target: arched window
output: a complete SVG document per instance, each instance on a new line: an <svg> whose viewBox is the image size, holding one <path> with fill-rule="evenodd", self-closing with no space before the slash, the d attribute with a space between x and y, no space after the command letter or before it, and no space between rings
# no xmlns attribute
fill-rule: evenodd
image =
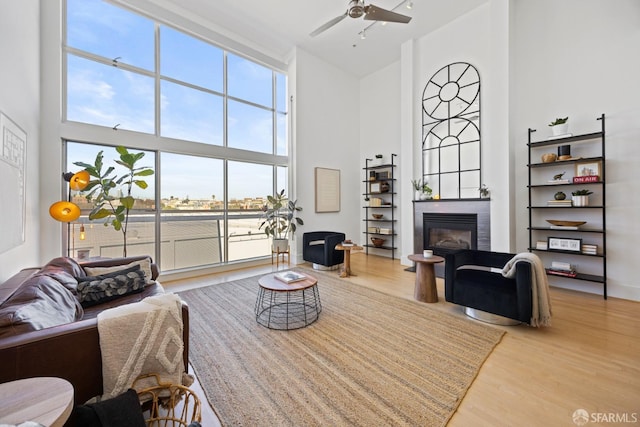
<svg viewBox="0 0 640 427"><path fill-rule="evenodd" d="M480 78L477 69L469 63L457 62L443 67L434 74L425 86L422 99L422 178L433 190L433 194L443 199L478 198L481 184L480 92Z"/></svg>

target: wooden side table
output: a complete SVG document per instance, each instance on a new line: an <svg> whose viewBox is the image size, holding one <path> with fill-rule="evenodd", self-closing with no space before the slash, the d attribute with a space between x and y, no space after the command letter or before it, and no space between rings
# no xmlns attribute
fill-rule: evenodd
<svg viewBox="0 0 640 427"><path fill-rule="evenodd" d="M351 251L356 250L363 250L363 247L356 245L349 245L345 246L341 244L335 246L335 250L340 250L344 251L344 270L340 273L340 277L357 276L351 271L350 262L350 257Z"/></svg>
<svg viewBox="0 0 640 427"><path fill-rule="evenodd" d="M433 303L438 302L437 290L435 277L434 264L444 262L444 258L437 256L433 256L426 258L421 254L413 254L408 256L408 258L416 263L416 275L414 295L415 299L422 302Z"/></svg>
<svg viewBox="0 0 640 427"><path fill-rule="evenodd" d="M276 265L278 268L280 260L280 256L282 256L282 262L284 266L285 258L285 254L287 257L287 265L290 265L290 248L288 247L286 251L279 251L278 249L274 250L272 247L271 253L272 251L271 260L273 265L273 263L274 253L276 257Z"/></svg>
<svg viewBox="0 0 640 427"><path fill-rule="evenodd" d="M46 426L57 427L62 427L70 415L73 409L74 391L73 386L67 381L61 378L49 377L35 377L33 378L23 379L0 384L0 424L16 425L28 421L33 421Z"/></svg>

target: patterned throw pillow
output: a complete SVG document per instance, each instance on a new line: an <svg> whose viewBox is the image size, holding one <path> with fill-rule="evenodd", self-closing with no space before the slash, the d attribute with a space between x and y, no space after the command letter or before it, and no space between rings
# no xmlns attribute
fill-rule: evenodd
<svg viewBox="0 0 640 427"><path fill-rule="evenodd" d="M120 265L105 267L84 267L85 272L89 276L94 276L103 275L138 265L140 266L144 273L148 284L153 282L152 276L151 263L151 258L145 258L145 259L134 261L128 264L124 265Z"/></svg>
<svg viewBox="0 0 640 427"><path fill-rule="evenodd" d="M144 274L139 265L122 270L101 275L78 278L77 296L82 306L87 307L112 300L125 295L142 291L146 283Z"/></svg>

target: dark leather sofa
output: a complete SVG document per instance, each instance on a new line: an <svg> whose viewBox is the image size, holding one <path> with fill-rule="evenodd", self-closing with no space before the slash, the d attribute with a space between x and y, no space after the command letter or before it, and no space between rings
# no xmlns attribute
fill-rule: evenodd
<svg viewBox="0 0 640 427"><path fill-rule="evenodd" d="M326 267L332 267L344 263L344 251L336 250L335 246L345 240L345 233L326 231L316 231L314 232L307 232L303 234L303 259L308 262Z"/></svg>
<svg viewBox="0 0 640 427"><path fill-rule="evenodd" d="M141 292L125 295L111 301L84 308L73 307L74 302L65 291L78 277L85 277L84 267L105 267L129 264L149 257L140 256L124 258L103 259L80 264L69 258L56 258L43 267L22 270L0 286L0 383L26 378L41 376L59 377L68 380L74 386L74 405L82 404L92 397L103 394L102 364L96 316L105 309L140 301L146 297L165 293L161 284L155 280L158 275L157 266L151 262L152 283L147 284ZM182 310L185 371L188 371L188 356L189 314L187 305L183 303ZM53 326L50 325L64 319L68 315L75 316L75 320ZM53 311L55 307L62 313L58 319ZM43 309L49 312L43 313L44 319L36 317ZM32 319L24 318L23 312L32 314ZM65 426L75 425L73 417ZM33 309L24 305L35 304Z"/></svg>
<svg viewBox="0 0 640 427"><path fill-rule="evenodd" d="M516 254L474 250L463 250L445 255L445 300L465 307L465 313L475 318L493 323L508 324L514 324L482 316L482 313L473 312L467 309L477 310L529 324L532 316L532 283L531 264L520 261L516 263L516 278L507 278L502 276L501 271L507 262L513 258Z"/></svg>

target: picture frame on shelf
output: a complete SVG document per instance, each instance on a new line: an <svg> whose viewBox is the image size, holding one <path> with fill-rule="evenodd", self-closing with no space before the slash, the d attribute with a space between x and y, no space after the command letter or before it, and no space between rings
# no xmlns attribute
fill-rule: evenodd
<svg viewBox="0 0 640 427"><path fill-rule="evenodd" d="M369 192L372 193L381 193L381 183L379 182L372 182L368 185L370 185Z"/></svg>
<svg viewBox="0 0 640 427"><path fill-rule="evenodd" d="M574 177L597 177L601 176L601 165L602 167L601 161L590 161L588 162L579 162L575 164L575 172Z"/></svg>
<svg viewBox="0 0 640 427"><path fill-rule="evenodd" d="M580 253L581 252L582 238L570 238L552 237L548 237L547 244L547 250L552 251L564 251Z"/></svg>

